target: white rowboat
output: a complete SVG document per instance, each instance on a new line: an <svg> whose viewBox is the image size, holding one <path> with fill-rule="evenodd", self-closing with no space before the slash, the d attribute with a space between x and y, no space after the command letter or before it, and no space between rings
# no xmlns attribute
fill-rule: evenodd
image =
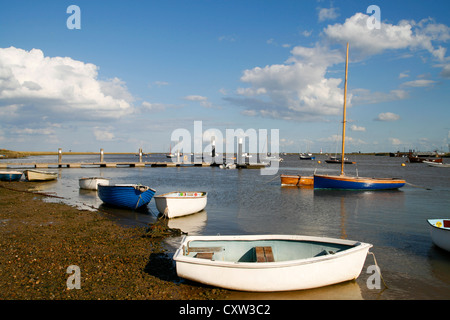
<svg viewBox="0 0 450 320"><path fill-rule="evenodd" d="M159 212L164 215L168 218L174 218L189 215L201 211L206 207L207 201L207 192L199 192L191 191L187 192L183 191L177 191L154 196L156 206Z"/></svg>
<svg viewBox="0 0 450 320"><path fill-rule="evenodd" d="M79 187L82 189L93 190L97 190L99 184L105 185L109 185L109 179L100 177L84 177L79 179Z"/></svg>
<svg viewBox="0 0 450 320"><path fill-rule="evenodd" d="M57 173L37 170L25 170L24 173L25 176L28 181L45 181L56 180L57 178Z"/></svg>
<svg viewBox="0 0 450 320"><path fill-rule="evenodd" d="M176 263L177 276L209 285L233 290L267 292L300 290L320 287L356 279L361 273L368 251L373 245L355 241L339 239L292 235L239 235L235 236L188 236L184 237L173 258Z"/></svg>
<svg viewBox="0 0 450 320"><path fill-rule="evenodd" d="M430 232L433 243L437 246L447 251L450 251L450 219L427 219L430 226Z"/></svg>

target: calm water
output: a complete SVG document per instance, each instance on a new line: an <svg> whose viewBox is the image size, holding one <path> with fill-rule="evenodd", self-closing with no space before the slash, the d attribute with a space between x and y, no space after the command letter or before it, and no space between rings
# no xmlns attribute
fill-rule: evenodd
<svg viewBox="0 0 450 320"><path fill-rule="evenodd" d="M153 199L146 213L104 207L95 192L80 190L78 186L78 178L89 176L103 176L111 179L111 183L140 183L155 188L158 194L178 190L208 191L208 204L204 211L187 217L171 220L170 225L192 234L212 235L219 234L255 234L264 233L297 234L343 238L371 243L384 280L388 288L381 284L381 289L368 289L366 282L373 273L367 273L367 267L374 264L374 258L369 254L360 277L355 281L313 290L271 294L233 292L231 299L450 299L450 254L432 245L426 218L450 218L450 168L431 168L424 164L408 164L401 166L405 159L380 156L352 156L351 160L357 161L357 165L346 165L346 174L355 174L357 168L359 176L396 177L407 179L407 185L397 191L379 191L375 192L324 190L293 188L280 188L280 173L311 175L316 168L318 173L339 171L339 165L316 162L327 157L317 156L315 161L299 160L297 155L285 156L277 175L264 177L259 170L223 170L216 167L136 168L51 168L47 170L59 172L58 182L36 183L36 190L53 193L63 198L63 202L86 208L99 208L110 213L124 225L144 225L155 221L157 212ZM64 161L98 161L98 156L64 156ZM126 161L133 156L119 155L105 155L105 161ZM25 161L56 161L55 156L33 157ZM144 161L166 161L165 156L144 157ZM174 251L180 239L170 239L168 244ZM48 201L57 201L53 198Z"/></svg>

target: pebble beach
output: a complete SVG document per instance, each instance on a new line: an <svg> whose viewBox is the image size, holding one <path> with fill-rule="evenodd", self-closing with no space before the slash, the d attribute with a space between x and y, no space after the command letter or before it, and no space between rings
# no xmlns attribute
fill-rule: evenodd
<svg viewBox="0 0 450 320"><path fill-rule="evenodd" d="M166 253L162 241L168 234L153 236L152 231L160 226L136 227L126 227L118 225L101 212L95 211L81 210L65 204L44 202L43 198L49 195L28 191L34 183L26 182L0 182L0 300L201 300L211 300L226 298L226 291L181 281L177 276L171 260ZM73 287L74 272L68 266L78 266L79 289Z"/></svg>

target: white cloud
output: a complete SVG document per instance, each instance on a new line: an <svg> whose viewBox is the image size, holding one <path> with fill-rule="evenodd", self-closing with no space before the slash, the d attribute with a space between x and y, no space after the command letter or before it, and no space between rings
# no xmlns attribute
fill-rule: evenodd
<svg viewBox="0 0 450 320"><path fill-rule="evenodd" d="M379 121L396 121L400 119L400 116L396 114L389 112L385 112L387 113L380 113L376 119L374 120Z"/></svg>
<svg viewBox="0 0 450 320"><path fill-rule="evenodd" d="M183 99L190 101L206 101L207 99L208 98L203 96L197 95L188 95L190 96L185 96Z"/></svg>
<svg viewBox="0 0 450 320"><path fill-rule="evenodd" d="M96 140L101 141L110 141L114 140L115 136L114 133L110 132L110 129L106 129L97 127L95 127L93 131L93 132L95 136Z"/></svg>
<svg viewBox="0 0 450 320"><path fill-rule="evenodd" d="M364 127L353 125L351 125L350 128L352 131L358 131L365 132L366 130L366 128Z"/></svg>
<svg viewBox="0 0 450 320"><path fill-rule="evenodd" d="M236 89L239 95L247 98L225 99L234 103L239 104L248 108L246 114L258 114L263 116L275 118L304 120L319 117L325 115L336 115L342 111L343 93L340 87L342 79L326 77L327 69L331 66L344 60L341 52L316 45L312 48L298 46L292 49L292 54L285 64L277 64L245 70L241 78L242 82L248 83L250 87ZM350 94L347 101L351 101Z"/></svg>
<svg viewBox="0 0 450 320"><path fill-rule="evenodd" d="M396 138L390 138L388 139L392 145L397 146L403 144L403 143L400 139Z"/></svg>
<svg viewBox="0 0 450 320"><path fill-rule="evenodd" d="M443 61L445 57L446 49L440 46L434 48L432 41L438 40L445 41L450 38L450 28L441 24L436 24L430 19L423 20L418 23L412 21L402 20L396 25L382 22L379 29L369 29L367 26L368 15L361 13L357 13L346 20L344 24L336 24L327 26L324 30L324 33L329 39L343 44L349 42L353 51L359 52L360 58L371 55L379 54L387 50L404 49L412 49L410 50L424 49L430 52L438 61Z"/></svg>
<svg viewBox="0 0 450 320"><path fill-rule="evenodd" d="M402 84L403 86L412 87L427 87L431 86L437 82L432 80L418 79L420 80L417 80L406 82Z"/></svg>
<svg viewBox="0 0 450 320"><path fill-rule="evenodd" d="M12 47L7 48L0 48L0 109L7 108L11 111L11 106L15 106L17 112L24 116L34 117L38 114L56 118L61 117L66 117L70 120L79 119L106 118L119 118L132 112L133 108L131 104L133 98L126 87L124 82L117 78L104 81L98 79L98 67L92 64L74 60L68 57L45 57L43 52L37 48L28 51Z"/></svg>
<svg viewBox="0 0 450 320"><path fill-rule="evenodd" d="M326 20L332 20L336 19L339 15L339 14L337 11L337 9L332 7L333 8L318 8L319 12L318 17L319 22L322 22Z"/></svg>

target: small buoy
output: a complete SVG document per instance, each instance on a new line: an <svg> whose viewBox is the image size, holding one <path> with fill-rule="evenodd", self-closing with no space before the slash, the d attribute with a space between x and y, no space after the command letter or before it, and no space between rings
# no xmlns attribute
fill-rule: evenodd
<svg viewBox="0 0 450 320"><path fill-rule="evenodd" d="M405 163L402 163L401 166L405 166Z"/></svg>
<svg viewBox="0 0 450 320"><path fill-rule="evenodd" d="M319 159L318 163L320 164L321 162Z"/></svg>

